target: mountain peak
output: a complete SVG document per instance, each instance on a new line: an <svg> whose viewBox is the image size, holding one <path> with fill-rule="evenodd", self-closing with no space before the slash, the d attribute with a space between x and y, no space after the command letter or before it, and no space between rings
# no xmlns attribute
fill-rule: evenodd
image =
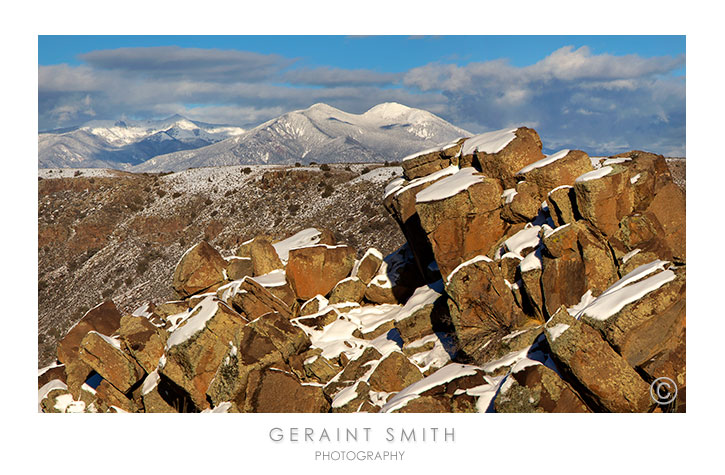
<svg viewBox="0 0 725 475"><path fill-rule="evenodd" d="M305 109L308 111L312 111L333 112L340 112L340 110L334 107L324 103L316 103Z"/></svg>
<svg viewBox="0 0 725 475"><path fill-rule="evenodd" d="M399 103L393 102L385 102L377 105L369 109L364 115L369 115L385 118L394 118L408 113L414 109Z"/></svg>

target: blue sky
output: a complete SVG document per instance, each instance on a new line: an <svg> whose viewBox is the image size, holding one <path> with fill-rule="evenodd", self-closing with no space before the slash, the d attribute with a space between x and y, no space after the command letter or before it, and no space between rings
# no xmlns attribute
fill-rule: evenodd
<svg viewBox="0 0 725 475"><path fill-rule="evenodd" d="M177 113L199 120L240 125L250 127L288 111L323 102L353 113L361 113L380 102L393 101L429 110L474 133L516 125L534 126L541 135L548 150L572 146L593 153L617 152L637 148L673 155L685 155L685 36L448 36L426 37L384 36L42 36L38 38L39 78L39 129L73 126L94 119L162 117Z"/></svg>

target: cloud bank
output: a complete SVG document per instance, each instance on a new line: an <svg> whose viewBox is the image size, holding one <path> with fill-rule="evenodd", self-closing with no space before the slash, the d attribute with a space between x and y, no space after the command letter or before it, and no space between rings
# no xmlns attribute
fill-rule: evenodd
<svg viewBox="0 0 725 475"><path fill-rule="evenodd" d="M115 119L121 117L158 117L179 113L195 120L252 126L292 110L304 108L316 102L324 102L347 111L359 113L381 102L394 101L428 110L474 133L516 125L535 126L548 150L575 147L594 154L608 154L637 148L670 155L685 155L685 77L671 74L685 67L685 56L644 58L637 55L595 55L587 48L562 47L534 64L518 68L505 59L461 64L430 63L399 73L328 67L298 67L298 59L242 51L170 47L149 47L94 51L81 56L82 66L62 64L39 67L39 126L41 130L76 125L92 119Z"/></svg>

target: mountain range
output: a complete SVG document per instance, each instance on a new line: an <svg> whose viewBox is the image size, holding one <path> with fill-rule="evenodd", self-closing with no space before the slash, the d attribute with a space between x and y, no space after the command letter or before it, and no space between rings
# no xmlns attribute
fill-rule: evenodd
<svg viewBox="0 0 725 475"><path fill-rule="evenodd" d="M361 114L348 113L325 104L316 104L306 109L290 112L246 131L237 127L206 124L175 116L161 121L113 122L96 121L72 130L53 131L39 134L39 168L62 167L107 167L139 172L177 171L194 167L240 165L348 162L353 163L396 161L416 151L471 134L426 111L394 103L382 103Z"/></svg>
<svg viewBox="0 0 725 475"><path fill-rule="evenodd" d="M178 115L161 120L151 120L133 121L129 120L109 121L104 120L92 121L77 127L38 133L38 154L39 168L104 168L127 169L158 155L184 150L200 148L243 133L244 129L239 127L204 123L190 120Z"/></svg>

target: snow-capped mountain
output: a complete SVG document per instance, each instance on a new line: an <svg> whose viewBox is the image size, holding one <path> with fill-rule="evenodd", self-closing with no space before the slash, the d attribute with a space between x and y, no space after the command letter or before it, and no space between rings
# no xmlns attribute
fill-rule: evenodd
<svg viewBox="0 0 725 475"><path fill-rule="evenodd" d="M143 162L155 156L178 151L203 147L240 134L246 131L239 127L211 124L193 121L177 115L161 120L127 121L92 121L75 128L40 133L38 139L39 152L38 157L39 168L96 167L106 167L124 169Z"/></svg>
<svg viewBox="0 0 725 475"><path fill-rule="evenodd" d="M382 103L361 114L348 113L325 104L316 104L306 109L290 112L260 125L244 133L205 147L171 153L155 157L131 169L138 172L159 171L177 171L192 167L250 164L276 164L350 162L378 162L399 160L409 154L434 145L472 134L451 124L429 112L395 103Z"/></svg>

